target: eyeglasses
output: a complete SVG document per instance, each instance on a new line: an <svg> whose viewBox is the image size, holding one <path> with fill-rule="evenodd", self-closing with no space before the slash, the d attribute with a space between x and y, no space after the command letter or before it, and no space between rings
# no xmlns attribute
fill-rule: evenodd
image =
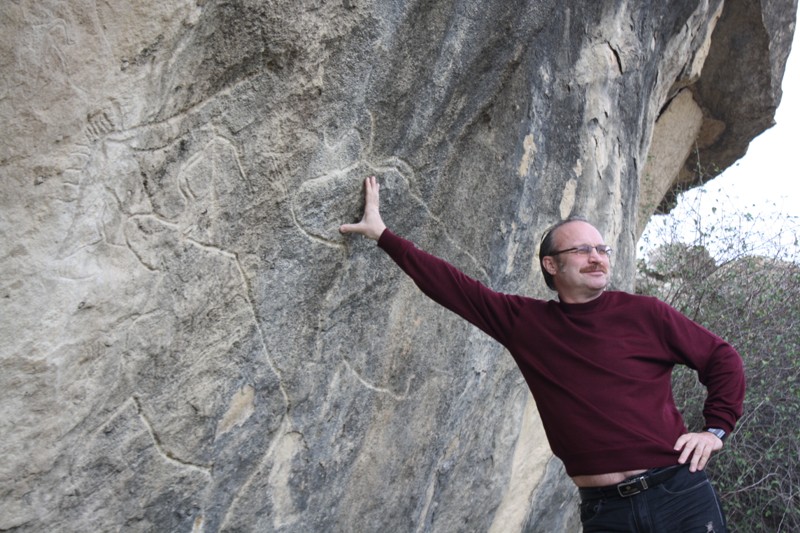
<svg viewBox="0 0 800 533"><path fill-rule="evenodd" d="M554 256L565 253L574 253L582 255L589 255L595 249L600 256L610 256L612 252L612 247L605 245L599 245L595 246L587 245L583 245L558 251L549 254L547 255Z"/></svg>

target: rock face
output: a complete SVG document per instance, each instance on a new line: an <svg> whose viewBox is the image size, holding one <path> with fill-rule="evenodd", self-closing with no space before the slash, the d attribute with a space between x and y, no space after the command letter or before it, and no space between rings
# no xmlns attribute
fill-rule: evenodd
<svg viewBox="0 0 800 533"><path fill-rule="evenodd" d="M390 227L499 290L549 298L534 259L543 228L571 212L591 217L616 249L615 284L631 287L637 229L676 182L696 141L721 169L741 154L752 137L771 124L794 23L796 1L599 2L452 0L155 1L17 0L3 3L0 168L0 242L2 262L0 342L0 531L570 531L578 529L575 491L547 447L529 392L510 357L486 336L425 299L372 242L338 235L337 225L360 216L362 179L373 173L381 179L384 217Z"/></svg>

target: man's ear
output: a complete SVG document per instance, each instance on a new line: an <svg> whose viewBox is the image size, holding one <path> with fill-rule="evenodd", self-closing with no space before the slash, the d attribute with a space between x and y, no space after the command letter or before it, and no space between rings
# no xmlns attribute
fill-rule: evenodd
<svg viewBox="0 0 800 533"><path fill-rule="evenodd" d="M547 272L551 275L555 275L558 271L558 266L555 260L552 256L546 256L542 259L542 263Z"/></svg>

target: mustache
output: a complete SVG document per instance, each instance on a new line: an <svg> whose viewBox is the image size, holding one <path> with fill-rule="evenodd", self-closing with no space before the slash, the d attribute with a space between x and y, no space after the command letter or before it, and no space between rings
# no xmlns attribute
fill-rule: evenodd
<svg viewBox="0 0 800 533"><path fill-rule="evenodd" d="M579 270L582 273L601 272L607 274L608 270L605 266L600 264L596 264L591 266L585 267Z"/></svg>

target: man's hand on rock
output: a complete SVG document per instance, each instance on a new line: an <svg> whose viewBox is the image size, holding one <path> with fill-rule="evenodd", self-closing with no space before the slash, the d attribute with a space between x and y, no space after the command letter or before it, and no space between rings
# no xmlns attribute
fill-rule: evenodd
<svg viewBox="0 0 800 533"><path fill-rule="evenodd" d="M375 177L371 176L365 180L365 206L363 215L360 222L353 224L342 224L339 229L340 233L345 234L353 233L360 234L372 240L378 240L386 227L381 218L379 210L379 192L380 186Z"/></svg>

